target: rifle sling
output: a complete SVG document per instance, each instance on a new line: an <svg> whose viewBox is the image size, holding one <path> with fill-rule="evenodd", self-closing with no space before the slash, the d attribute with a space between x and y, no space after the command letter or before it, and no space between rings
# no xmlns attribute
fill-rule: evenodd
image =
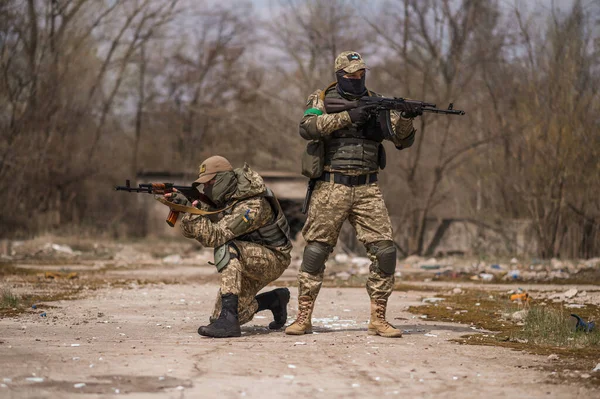
<svg viewBox="0 0 600 399"><path fill-rule="evenodd" d="M172 211L187 213L197 215L208 215L217 214L229 209L233 207L238 201L233 202L232 204L222 209L215 211L207 211L199 209L194 207L190 207L173 203L168 201L162 197L158 197L156 200L169 207Z"/></svg>

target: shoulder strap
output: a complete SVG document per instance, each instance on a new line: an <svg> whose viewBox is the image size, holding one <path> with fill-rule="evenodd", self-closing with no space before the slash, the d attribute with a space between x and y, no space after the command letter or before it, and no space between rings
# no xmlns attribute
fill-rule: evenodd
<svg viewBox="0 0 600 399"><path fill-rule="evenodd" d="M324 101L326 93L329 90L336 85L337 85L337 82L333 82L325 88L320 94L319 97L321 101Z"/></svg>

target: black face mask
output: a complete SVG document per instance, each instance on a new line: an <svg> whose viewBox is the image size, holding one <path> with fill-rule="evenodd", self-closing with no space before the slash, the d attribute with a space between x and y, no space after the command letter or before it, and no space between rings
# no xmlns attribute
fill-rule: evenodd
<svg viewBox="0 0 600 399"><path fill-rule="evenodd" d="M341 70L336 72L336 76L338 85L337 86L340 94L352 97L361 97L367 94L367 91L365 85L366 71L360 79L351 79L343 77L347 73Z"/></svg>

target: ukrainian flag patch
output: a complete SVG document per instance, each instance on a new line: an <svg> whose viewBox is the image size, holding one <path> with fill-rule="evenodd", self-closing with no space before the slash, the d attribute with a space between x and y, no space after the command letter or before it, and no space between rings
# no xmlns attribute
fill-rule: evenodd
<svg viewBox="0 0 600 399"><path fill-rule="evenodd" d="M248 208L242 218L244 222L249 223L253 219L250 216L250 214L251 210L249 209Z"/></svg>

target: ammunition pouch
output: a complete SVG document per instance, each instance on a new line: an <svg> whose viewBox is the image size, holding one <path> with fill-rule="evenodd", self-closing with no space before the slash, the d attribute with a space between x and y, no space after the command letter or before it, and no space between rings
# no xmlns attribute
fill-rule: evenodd
<svg viewBox="0 0 600 399"><path fill-rule="evenodd" d="M229 242L218 247L214 248L214 265L219 273L227 266L232 258L239 258L239 252L236 246L233 243ZM231 254L230 248L234 250L235 254Z"/></svg>
<svg viewBox="0 0 600 399"><path fill-rule="evenodd" d="M305 151L302 156L302 174L307 177L312 179L317 178L323 173L324 167L325 155L324 144L322 140L313 140L308 143Z"/></svg>

